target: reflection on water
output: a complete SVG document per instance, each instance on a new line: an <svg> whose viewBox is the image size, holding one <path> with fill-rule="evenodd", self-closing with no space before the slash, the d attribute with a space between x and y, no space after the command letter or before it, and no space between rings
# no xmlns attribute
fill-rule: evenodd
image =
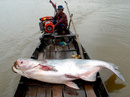
<svg viewBox="0 0 130 97"><path fill-rule="evenodd" d="M119 83L116 82L117 76L114 74L110 76L109 79L108 79L104 82L106 86L106 88L107 88L109 93L120 90L121 89L125 87L126 85Z"/></svg>

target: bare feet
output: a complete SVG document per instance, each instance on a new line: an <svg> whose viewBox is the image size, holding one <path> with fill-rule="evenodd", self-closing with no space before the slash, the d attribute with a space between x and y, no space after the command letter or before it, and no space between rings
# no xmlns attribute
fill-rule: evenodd
<svg viewBox="0 0 130 97"><path fill-rule="evenodd" d="M65 35L65 31L63 29L62 34Z"/></svg>

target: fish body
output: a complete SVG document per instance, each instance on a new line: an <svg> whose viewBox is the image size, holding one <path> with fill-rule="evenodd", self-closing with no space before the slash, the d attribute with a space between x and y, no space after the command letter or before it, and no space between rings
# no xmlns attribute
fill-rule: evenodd
<svg viewBox="0 0 130 97"><path fill-rule="evenodd" d="M28 78L30 78L45 82L52 83L65 84L70 87L77 89L79 89L77 85L73 82L72 81L77 79L81 79L87 81L96 81L96 76L97 72L99 72L102 68L106 68L110 70L114 73L122 80L125 82L125 80L121 74L116 70L119 68L115 65L111 63L103 62L105 61L94 60L76 59L68 59L56 60L52 60L38 61L31 59L18 59L13 66L13 71L14 71L19 74Z"/></svg>

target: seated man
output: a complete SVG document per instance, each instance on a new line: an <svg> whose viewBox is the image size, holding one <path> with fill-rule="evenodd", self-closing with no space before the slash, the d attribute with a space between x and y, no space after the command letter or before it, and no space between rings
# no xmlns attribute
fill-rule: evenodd
<svg viewBox="0 0 130 97"><path fill-rule="evenodd" d="M58 34L66 34L66 29L68 25L68 22L66 14L63 12L64 9L62 5L59 5L58 7L58 11L54 17L53 25L54 24L55 25L55 29L58 29Z"/></svg>

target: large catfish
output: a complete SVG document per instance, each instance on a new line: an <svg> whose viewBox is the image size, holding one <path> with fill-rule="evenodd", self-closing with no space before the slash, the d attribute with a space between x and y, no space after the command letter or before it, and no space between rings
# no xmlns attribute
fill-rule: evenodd
<svg viewBox="0 0 130 97"><path fill-rule="evenodd" d="M114 64L101 61L97 60L93 60L77 59L70 59L54 60L38 61L31 59L18 59L14 64L12 68L14 72L18 73L19 74L28 78L34 79L45 82L52 83L64 84L72 88L79 89L79 87L73 82L72 81L77 79L81 79L87 81L91 81L91 82L96 80L96 76L97 72L99 72L102 68L106 68L110 70L114 73L122 80L125 82L125 80L121 74L117 71L118 67L115 65Z"/></svg>

